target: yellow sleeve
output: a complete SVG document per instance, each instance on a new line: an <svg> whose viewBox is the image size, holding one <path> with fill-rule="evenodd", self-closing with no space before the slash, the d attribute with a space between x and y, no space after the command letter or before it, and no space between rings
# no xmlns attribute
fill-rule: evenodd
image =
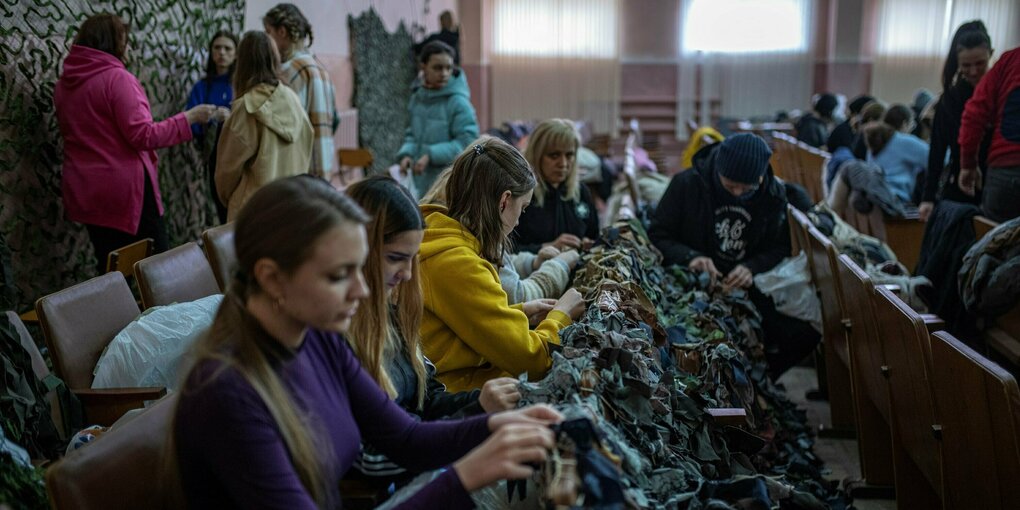
<svg viewBox="0 0 1020 510"><path fill-rule="evenodd" d="M463 342L494 366L515 376L526 371L531 379L543 377L551 364L550 344L559 344L559 330L571 324L569 316L558 311L551 311L543 322L533 331L529 329L528 318L519 307L511 307L492 266L468 248L450 250L429 261L427 273L432 296L428 301L432 312Z"/></svg>

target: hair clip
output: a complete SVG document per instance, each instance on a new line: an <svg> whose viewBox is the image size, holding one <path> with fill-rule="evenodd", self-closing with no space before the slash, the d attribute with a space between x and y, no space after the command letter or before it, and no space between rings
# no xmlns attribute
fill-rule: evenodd
<svg viewBox="0 0 1020 510"><path fill-rule="evenodd" d="M473 145L473 149L476 155L480 155L484 152L484 148L479 144Z"/></svg>

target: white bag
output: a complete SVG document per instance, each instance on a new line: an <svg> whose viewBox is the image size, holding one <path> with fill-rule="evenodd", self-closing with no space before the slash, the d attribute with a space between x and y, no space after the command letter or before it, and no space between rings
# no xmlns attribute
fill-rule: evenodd
<svg viewBox="0 0 1020 510"><path fill-rule="evenodd" d="M413 177L414 173L409 168L406 173L401 170L399 165L395 164L388 168L389 175L400 184L406 188L416 200L419 200L424 193L429 190L424 190L419 193Z"/></svg>
<svg viewBox="0 0 1020 510"><path fill-rule="evenodd" d="M805 253L801 252L796 257L784 259L781 263L769 271L754 276L754 283L761 292L771 297L775 303L777 310L785 315L809 322L816 331L822 333L821 314L821 305L812 283Z"/></svg>
<svg viewBox="0 0 1020 510"><path fill-rule="evenodd" d="M133 387L164 387L172 391L178 384L178 377L182 356L193 343L208 331L223 298L220 293L194 301L154 307L145 312L117 334L101 356L94 371L93 389Z"/></svg>

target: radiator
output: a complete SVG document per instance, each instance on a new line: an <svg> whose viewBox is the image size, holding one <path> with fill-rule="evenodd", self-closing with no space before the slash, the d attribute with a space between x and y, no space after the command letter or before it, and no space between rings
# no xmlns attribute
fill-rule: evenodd
<svg viewBox="0 0 1020 510"><path fill-rule="evenodd" d="M359 148L359 143L358 128L359 130L358 109L343 110L338 112L340 123L334 139L336 148Z"/></svg>

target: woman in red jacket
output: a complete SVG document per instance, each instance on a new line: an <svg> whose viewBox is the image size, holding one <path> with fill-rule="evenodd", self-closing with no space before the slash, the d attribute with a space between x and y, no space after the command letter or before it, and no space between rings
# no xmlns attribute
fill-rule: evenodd
<svg viewBox="0 0 1020 510"><path fill-rule="evenodd" d="M129 52L127 25L116 15L105 13L90 17L82 24L66 59L54 93L55 108L64 145L62 196L68 218L85 225L95 251L98 272L105 272L107 254L114 249L148 237L154 239L156 252L167 250L168 242L158 182L156 149L187 142L192 138L190 124L207 122L215 116L223 117L226 112L213 105L203 104L159 122L153 120L146 95L137 78L125 68Z"/></svg>

